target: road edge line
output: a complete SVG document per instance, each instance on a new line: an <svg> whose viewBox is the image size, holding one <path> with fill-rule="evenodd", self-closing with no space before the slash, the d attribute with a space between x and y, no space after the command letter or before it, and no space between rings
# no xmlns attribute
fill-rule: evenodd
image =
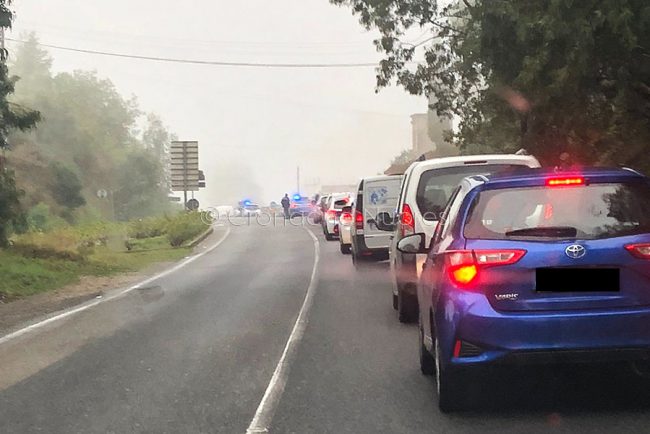
<svg viewBox="0 0 650 434"><path fill-rule="evenodd" d="M214 250L225 241L232 231L229 226L226 232L220 240L212 246L204 251L191 256L170 268L159 273L135 284L119 292L108 297L100 298L93 301L70 309L10 333L4 336L0 337L0 346L12 340L51 323L58 321L86 310L96 306L104 302L115 300L142 286L166 276L182 268Z"/></svg>
<svg viewBox="0 0 650 434"><path fill-rule="evenodd" d="M254 434L267 433L271 422L285 388L291 363L297 351L298 346L304 334L308 321L308 316L313 300L315 289L318 281L320 258L320 243L318 239L310 229L303 226L313 240L315 257L310 282L302 306L274 372L249 426L245 434Z"/></svg>

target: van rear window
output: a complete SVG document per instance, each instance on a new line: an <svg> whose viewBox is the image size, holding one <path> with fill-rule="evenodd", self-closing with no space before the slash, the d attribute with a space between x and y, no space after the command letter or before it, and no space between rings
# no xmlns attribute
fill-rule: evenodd
<svg viewBox="0 0 650 434"><path fill-rule="evenodd" d="M416 195L416 201L419 209L425 220L431 221L435 221L439 220L451 195L464 177L475 175L484 175L521 166L508 164L494 164L490 165L472 165L433 169L423 172L420 178Z"/></svg>
<svg viewBox="0 0 650 434"><path fill-rule="evenodd" d="M650 186L642 181L630 183L612 183L562 188L542 187L530 187L488 190L481 192L472 204L464 230L465 237L469 239L532 239L555 238L598 239L646 233L650 233Z"/></svg>

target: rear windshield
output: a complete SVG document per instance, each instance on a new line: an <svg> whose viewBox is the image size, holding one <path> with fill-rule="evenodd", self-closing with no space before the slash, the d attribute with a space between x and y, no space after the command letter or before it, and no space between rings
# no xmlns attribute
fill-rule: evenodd
<svg viewBox="0 0 650 434"><path fill-rule="evenodd" d="M333 202L331 205L331 209L338 210L342 210L343 207L351 204L351 200L349 197L345 196L340 196L342 197L337 197L333 198Z"/></svg>
<svg viewBox="0 0 650 434"><path fill-rule="evenodd" d="M482 191L472 204L464 231L465 237L469 239L522 239L561 238L597 239L645 233L650 233L650 186L644 182L597 184L581 187L562 187L558 188L536 187L490 190Z"/></svg>
<svg viewBox="0 0 650 434"><path fill-rule="evenodd" d="M453 192L463 178L474 175L486 175L498 171L521 167L520 165L500 164L494 164L490 165L471 165L443 168L428 170L421 175L417 191L416 201L419 209L425 220L433 221L439 220L447 202Z"/></svg>

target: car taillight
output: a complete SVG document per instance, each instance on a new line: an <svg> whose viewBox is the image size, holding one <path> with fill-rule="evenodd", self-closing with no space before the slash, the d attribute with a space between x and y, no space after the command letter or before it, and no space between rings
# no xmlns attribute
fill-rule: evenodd
<svg viewBox="0 0 650 434"><path fill-rule="evenodd" d="M352 223L352 214L348 212L345 212L341 214L340 218L340 222L345 225L348 225Z"/></svg>
<svg viewBox="0 0 650 434"><path fill-rule="evenodd" d="M550 178L546 180L546 185L551 187L564 186L578 186L585 185L585 177L558 177L556 178Z"/></svg>
<svg viewBox="0 0 650 434"><path fill-rule="evenodd" d="M404 204L402 210L400 217L401 229L401 233L402 237L410 235L415 233L415 225L414 216L410 206L408 204Z"/></svg>
<svg viewBox="0 0 650 434"><path fill-rule="evenodd" d="M363 229L364 227L364 217L362 212L357 210L356 212L355 210L354 220L355 218L355 225L356 229Z"/></svg>
<svg viewBox="0 0 650 434"><path fill-rule="evenodd" d="M453 283L461 287L466 287L474 281L482 268L497 266L510 265L516 263L526 254L526 250L463 250L448 252L445 257L448 276Z"/></svg>
<svg viewBox="0 0 650 434"><path fill-rule="evenodd" d="M332 220L336 218L336 211L334 210L328 210L326 214L328 219Z"/></svg>
<svg viewBox="0 0 650 434"><path fill-rule="evenodd" d="M641 244L634 244L626 245L625 248L634 256L640 259L650 259L650 243L645 243Z"/></svg>

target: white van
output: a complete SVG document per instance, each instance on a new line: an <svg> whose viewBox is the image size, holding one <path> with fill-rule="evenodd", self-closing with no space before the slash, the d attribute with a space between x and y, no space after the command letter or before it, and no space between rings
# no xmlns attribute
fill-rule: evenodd
<svg viewBox="0 0 650 434"><path fill-rule="evenodd" d="M356 193L355 205L353 209L354 222L351 227L352 255L353 262L357 267L362 261L371 260L388 260L388 251L392 234L378 228L378 218L384 221L393 219L395 214L402 180L402 175L396 176L380 176L368 177L361 180Z"/></svg>
<svg viewBox="0 0 650 434"><path fill-rule="evenodd" d="M398 204L396 223L390 248L390 263L393 280L393 306L398 312L398 317L401 322L409 322L417 320L418 305L416 287L426 255L407 254L399 252L396 247L398 242L406 236L416 233L424 233L427 247L435 230L440 216L463 178L474 175L488 174L498 171L524 167L534 168L541 166L534 156L512 154L510 155L479 155L437 158L414 163L406 170Z"/></svg>

